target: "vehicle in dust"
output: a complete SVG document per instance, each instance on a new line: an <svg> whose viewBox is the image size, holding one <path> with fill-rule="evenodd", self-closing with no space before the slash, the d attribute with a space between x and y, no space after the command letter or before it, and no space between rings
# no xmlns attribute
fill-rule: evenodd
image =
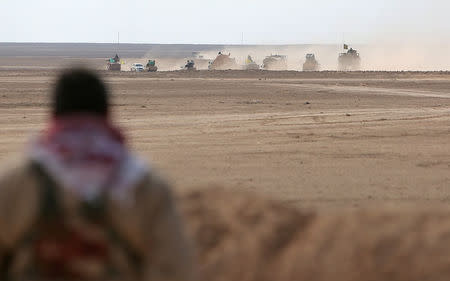
<svg viewBox="0 0 450 281"><path fill-rule="evenodd" d="M231 54L226 55L219 51L218 55L215 60L211 63L209 65L208 69L211 70L223 70L240 69L240 68L236 62L235 58L231 58Z"/></svg>
<svg viewBox="0 0 450 281"><path fill-rule="evenodd" d="M195 61L193 60L187 60L187 61L184 67L185 70L196 70L195 63Z"/></svg>
<svg viewBox="0 0 450 281"><path fill-rule="evenodd" d="M156 65L156 61L154 60L148 60L148 61L145 68L148 72L155 72L159 69L158 68Z"/></svg>
<svg viewBox="0 0 450 281"><path fill-rule="evenodd" d="M307 54L305 58L305 61L303 65L303 71L319 71L320 69L320 65L316 58L314 54Z"/></svg>
<svg viewBox="0 0 450 281"><path fill-rule="evenodd" d="M107 60L107 70L112 71L121 71L121 62L120 58L117 53L114 57Z"/></svg>
<svg viewBox="0 0 450 281"><path fill-rule="evenodd" d="M287 70L287 57L283 55L269 55L271 56L267 56L263 61L263 65L262 68L266 70Z"/></svg>
<svg viewBox="0 0 450 281"><path fill-rule="evenodd" d="M355 49L351 48L349 50L347 45L344 45L344 49L348 49L348 52L341 53L339 54L338 63L338 70L341 71L357 71L361 70L361 61L360 54Z"/></svg>
<svg viewBox="0 0 450 281"><path fill-rule="evenodd" d="M186 58L188 60L192 60L194 63L196 67L196 69L208 69L209 64L210 66L211 60L207 58L206 58L199 52L192 52L191 56Z"/></svg>
<svg viewBox="0 0 450 281"><path fill-rule="evenodd" d="M133 63L131 67L131 71L134 72L143 72L145 70L144 66L140 63Z"/></svg>
<svg viewBox="0 0 450 281"><path fill-rule="evenodd" d="M249 54L245 62L244 69L245 70L259 70L260 68L260 67L253 59Z"/></svg>

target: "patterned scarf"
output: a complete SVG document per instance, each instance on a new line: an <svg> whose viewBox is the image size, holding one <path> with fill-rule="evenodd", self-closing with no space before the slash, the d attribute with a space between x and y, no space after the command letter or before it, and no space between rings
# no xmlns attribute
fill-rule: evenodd
<svg viewBox="0 0 450 281"><path fill-rule="evenodd" d="M41 164L53 179L63 187L72 191L87 200L92 200L107 189L113 194L123 198L128 192L143 176L148 170L144 162L132 155L128 150L125 144L124 137L118 129L112 126L108 119L90 115L76 115L72 116L54 119L50 125L38 139L32 143L30 154L32 160Z"/></svg>

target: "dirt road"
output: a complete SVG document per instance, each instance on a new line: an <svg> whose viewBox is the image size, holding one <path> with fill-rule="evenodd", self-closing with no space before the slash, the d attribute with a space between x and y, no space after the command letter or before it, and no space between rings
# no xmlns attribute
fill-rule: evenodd
<svg viewBox="0 0 450 281"><path fill-rule="evenodd" d="M133 147L149 159L169 177L180 192L195 187L223 186L228 189L256 191L296 206L313 206L322 208L375 206L380 203L437 205L450 203L450 75L446 73L365 73L345 74L341 73L255 72L228 71L222 72L205 72L192 73L172 72L151 74L103 73L114 95L113 100L116 119L131 138ZM0 70L0 160L6 160L11 153L21 152L28 137L42 130L48 108L48 96L56 71L36 70Z"/></svg>

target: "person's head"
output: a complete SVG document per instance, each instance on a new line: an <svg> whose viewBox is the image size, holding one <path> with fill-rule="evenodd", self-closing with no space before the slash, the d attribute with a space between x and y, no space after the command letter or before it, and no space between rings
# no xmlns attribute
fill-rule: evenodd
<svg viewBox="0 0 450 281"><path fill-rule="evenodd" d="M109 100L106 86L94 72L83 68L72 68L64 71L57 80L53 95L52 113L53 117L64 117L76 114L86 114L95 115L101 117L107 117L109 114Z"/></svg>

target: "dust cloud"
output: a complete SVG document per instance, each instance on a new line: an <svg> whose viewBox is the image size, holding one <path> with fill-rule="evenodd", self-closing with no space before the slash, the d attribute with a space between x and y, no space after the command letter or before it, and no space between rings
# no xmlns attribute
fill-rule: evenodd
<svg viewBox="0 0 450 281"><path fill-rule="evenodd" d="M357 50L360 54L362 63L361 70L370 71L433 71L450 70L450 43L426 42L384 42L379 44L349 45ZM288 60L288 70L294 70L298 71L302 69L306 54L311 53L315 54L321 66L320 70L328 70L332 71L337 69L339 53L344 52L343 45L299 45L271 47L269 46L235 46L226 48L223 52L228 53L236 59L239 64L243 64L247 55L251 55L256 62L261 65L264 58L269 55L274 54L286 55Z"/></svg>
<svg viewBox="0 0 450 281"><path fill-rule="evenodd" d="M368 71L443 71L450 70L450 42L440 42L436 40L427 40L421 41L416 39L394 40L376 38L367 44L353 44L346 42L350 47L355 49L360 53L361 61L361 70ZM208 62L214 60L219 52L231 54L231 58L235 58L237 63L243 66L248 55L252 56L254 61L261 66L266 57L272 55L287 55L287 70L301 71L307 53L314 53L320 64L320 71L334 71L338 69L338 56L343 51L343 44L304 45L282 45L278 46L264 45L242 45L220 46L216 49L200 52L203 57L202 63L197 63L197 69L202 70L208 69ZM140 58L124 58L123 71L129 71L132 63L141 63L145 65L149 59L155 59L159 71L173 71L183 69L187 59L192 59L190 55L161 56L161 52L152 50ZM180 47L184 54L188 53Z"/></svg>
<svg viewBox="0 0 450 281"><path fill-rule="evenodd" d="M362 63L361 70L370 71L441 71L450 70L450 44L427 44L407 43L403 44L399 43L382 43L384 44L360 45L350 45L360 53ZM337 70L339 53L344 51L341 45L293 45L291 46L229 46L222 49L201 53L206 59L213 61L219 51L227 54L230 53L232 58L235 58L239 65L244 65L248 55L250 55L258 65L262 65L263 61L266 56L278 54L287 56L288 66L288 70L301 71L307 53L314 53L320 64L320 69L332 71ZM167 71L179 70L183 68L187 58L156 58L159 70ZM143 62L154 57L146 56L146 58L138 60ZM200 69L207 69L207 64L199 68Z"/></svg>
<svg viewBox="0 0 450 281"><path fill-rule="evenodd" d="M367 70L406 71L433 71L450 70L450 44L430 43L419 44L417 43L389 43L385 44L365 46L361 46L360 51L362 58L363 69Z"/></svg>

